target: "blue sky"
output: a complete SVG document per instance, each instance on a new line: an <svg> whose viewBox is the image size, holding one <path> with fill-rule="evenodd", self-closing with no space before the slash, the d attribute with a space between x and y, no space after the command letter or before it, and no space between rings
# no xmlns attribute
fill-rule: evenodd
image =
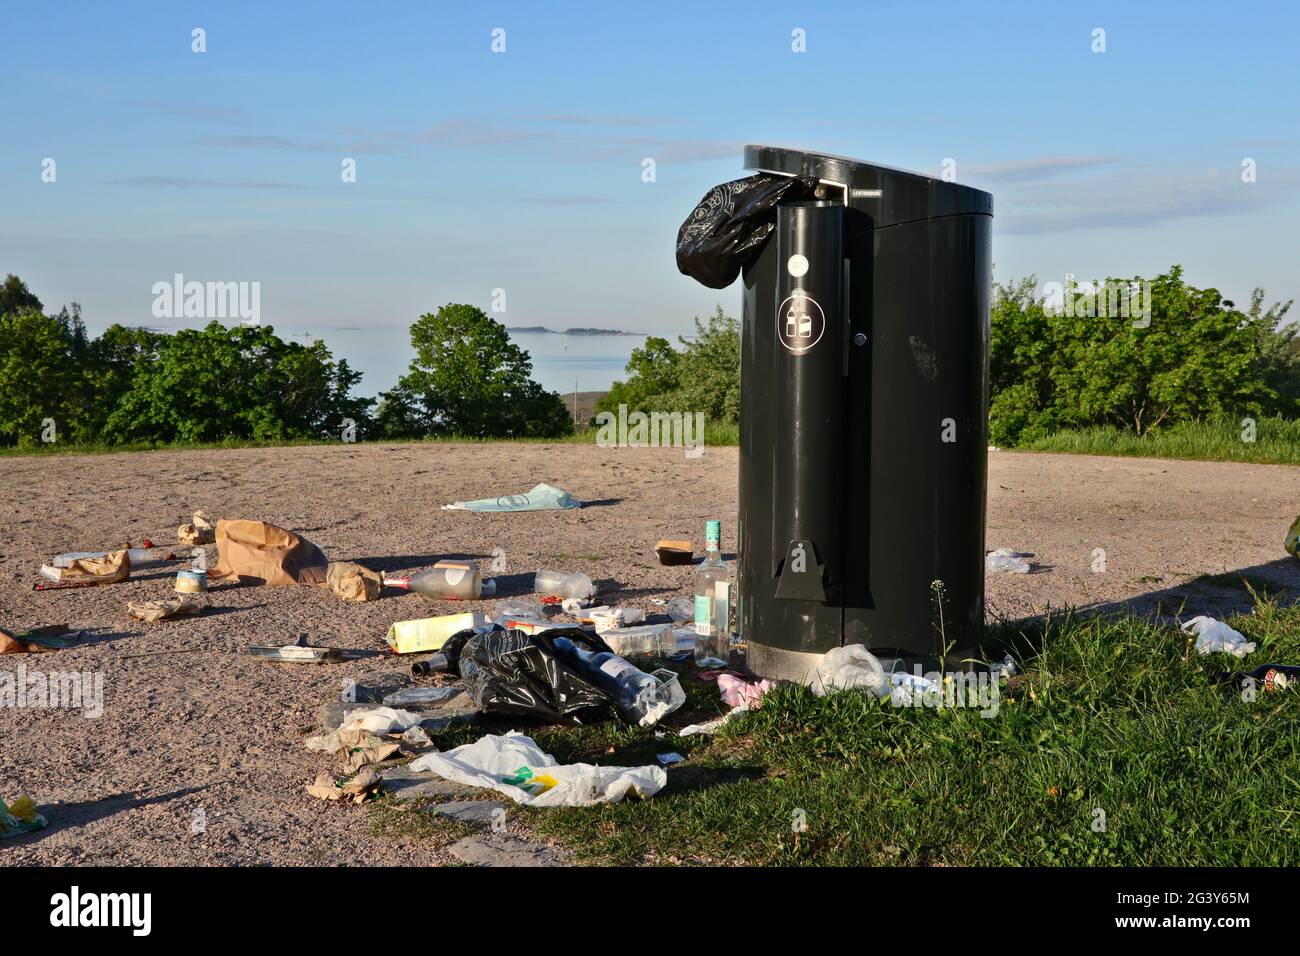
<svg viewBox="0 0 1300 956"><path fill-rule="evenodd" d="M823 150L936 174L946 157L956 161L957 178L995 194L994 256L997 278L1152 274L1180 261L1195 284L1216 286L1240 302L1259 284L1275 299L1300 295L1296 217L1300 207L1300 14L1293 3L1040 3L613 3L21 4L7 8L0 46L5 72L6 134L0 148L0 272L15 271L52 307L78 300L91 326L151 323L152 284L183 272L187 279L260 281L264 322L314 330L400 326L450 300L489 306L492 288L507 290L507 325L590 325L675 334L719 303L738 313L739 292L706 290L675 271L672 246L679 223L710 185L741 176L741 145L753 141ZM357 183L342 183L339 163L356 159ZM194 27L206 30L207 53L190 51ZM41 162L56 159L57 182L41 182ZM505 29L506 53L491 52L492 29ZM1241 183L1241 162L1256 161L1257 182ZM806 30L807 53L790 50L795 28ZM1096 27L1106 30L1106 52L1090 51ZM645 157L656 160L656 182L640 179Z"/></svg>

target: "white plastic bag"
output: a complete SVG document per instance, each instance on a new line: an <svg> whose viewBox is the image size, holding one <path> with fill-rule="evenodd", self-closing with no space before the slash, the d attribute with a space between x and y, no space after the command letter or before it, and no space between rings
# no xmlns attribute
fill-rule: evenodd
<svg viewBox="0 0 1300 956"><path fill-rule="evenodd" d="M472 786L497 790L521 805L538 807L575 806L618 802L629 795L647 798L657 793L667 782L666 771L656 766L629 768L583 764L561 765L550 755L543 752L532 739L515 731L502 735L489 735L445 753L433 753L420 757L409 765L412 770L433 772L446 779Z"/></svg>
<svg viewBox="0 0 1300 956"><path fill-rule="evenodd" d="M1196 635L1195 650L1202 655L1217 652L1224 652L1240 658L1254 652L1256 646L1255 642L1247 642L1244 635L1219 620L1204 616L1198 616L1181 625L1184 632Z"/></svg>
<svg viewBox="0 0 1300 956"><path fill-rule="evenodd" d="M825 654L816 668L811 687L814 694L824 696L833 690L853 688L870 690L882 697L890 695L890 684L878 659L861 644L854 644L835 648Z"/></svg>

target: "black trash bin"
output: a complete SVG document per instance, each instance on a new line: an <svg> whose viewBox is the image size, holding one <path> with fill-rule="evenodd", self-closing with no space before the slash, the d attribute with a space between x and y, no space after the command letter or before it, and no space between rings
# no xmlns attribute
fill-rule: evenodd
<svg viewBox="0 0 1300 956"><path fill-rule="evenodd" d="M767 146L745 148L745 166L760 175L714 188L682 227L677 252L681 270L716 288L743 274L737 618L751 669L763 676L807 681L820 656L835 646L862 643L879 656L960 657L978 649L983 626L983 571L987 436L987 396L992 196L970 187L856 160Z"/></svg>

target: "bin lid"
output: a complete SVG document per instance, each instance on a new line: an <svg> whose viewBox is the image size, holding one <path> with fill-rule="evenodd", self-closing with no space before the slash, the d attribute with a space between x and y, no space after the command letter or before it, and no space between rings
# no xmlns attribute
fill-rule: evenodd
<svg viewBox="0 0 1300 956"><path fill-rule="evenodd" d="M845 203L870 215L876 227L956 215L993 215L993 200L991 194L971 187L896 168L839 156L765 145L746 145L744 149L744 167L751 170L788 175L803 175L845 187Z"/></svg>

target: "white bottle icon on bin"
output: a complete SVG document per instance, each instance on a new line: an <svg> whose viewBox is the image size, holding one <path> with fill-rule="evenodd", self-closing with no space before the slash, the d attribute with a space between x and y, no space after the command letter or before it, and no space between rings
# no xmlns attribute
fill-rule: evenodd
<svg viewBox="0 0 1300 956"><path fill-rule="evenodd" d="M806 339L812 337L812 319L803 308L802 295L797 293L792 300L786 316L786 338L791 339Z"/></svg>

